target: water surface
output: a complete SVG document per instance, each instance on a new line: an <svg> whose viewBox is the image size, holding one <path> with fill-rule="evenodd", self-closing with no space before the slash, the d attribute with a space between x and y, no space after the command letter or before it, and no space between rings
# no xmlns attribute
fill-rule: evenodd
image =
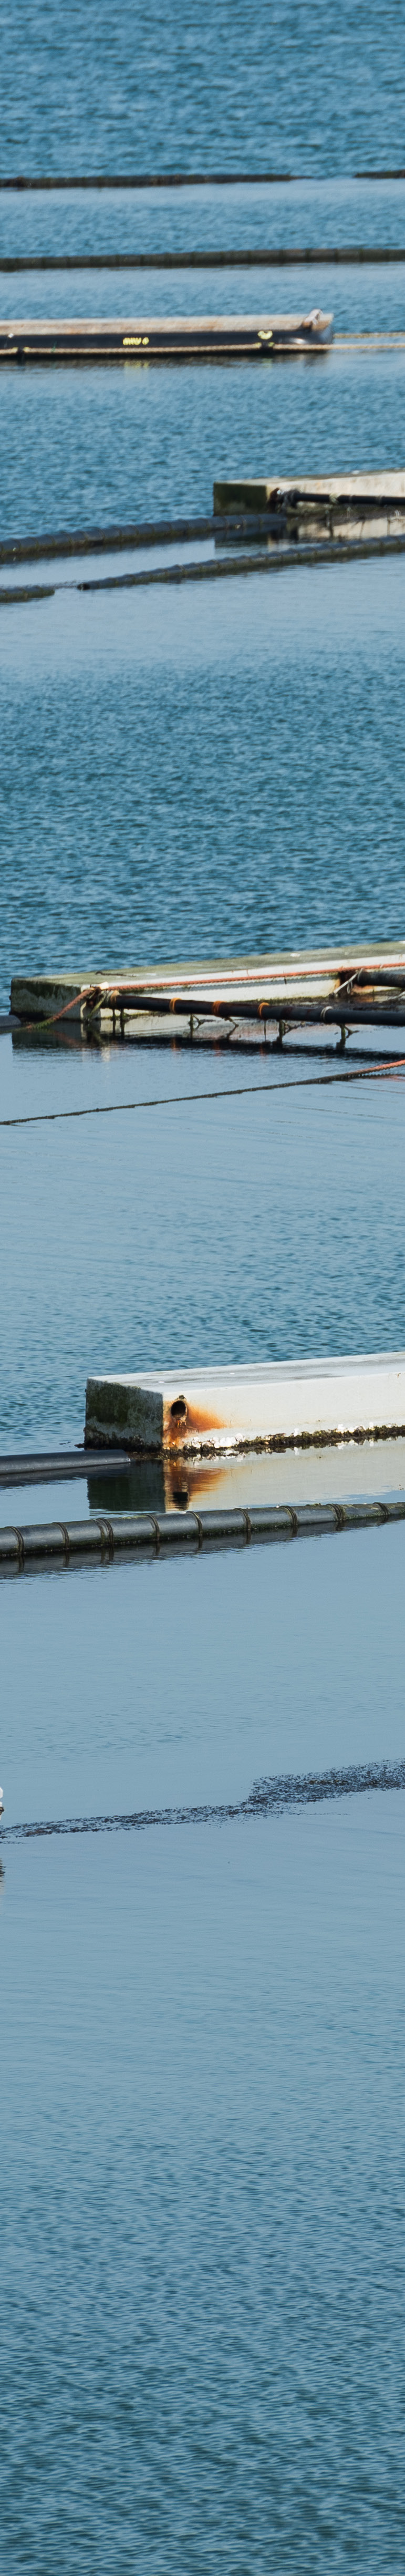
<svg viewBox="0 0 405 2576"><path fill-rule="evenodd" d="M264 247L405 245L405 178L373 184L338 173L331 177L301 179L291 184L193 185L184 188L75 190L56 193L38 190L32 193L0 191L0 255L7 256L84 252L197 250L207 248Z"/></svg>
<svg viewBox="0 0 405 2576"><path fill-rule="evenodd" d="M31 0L21 0L17 25L3 12L3 172L96 172L242 169L341 174L363 169L403 166L404 40L402 17L392 3L371 13L361 0L355 14L344 0L338 18L329 0L315 19L306 0L284 0L281 8L249 10L245 0L236 0L231 26L225 0L201 13L195 0L191 0L185 21L172 1L163 14L158 0L141 1L135 22L128 3L113 17L104 0L90 0L84 21L76 15L62 21L54 0L39 22Z"/></svg>
<svg viewBox="0 0 405 2576"><path fill-rule="evenodd" d="M3 2555L9 2574L118 2576L138 2562L148 2576L334 2575L352 2565L398 2576L403 2560L403 2028L404 1904L402 1795L374 1795L271 1820L4 1846L1 1917L2 2430L0 2472ZM403 935L403 568L400 562L221 585L213 591L62 598L1 617L2 995L16 966L118 963L348 936ZM236 1063L168 1052L59 1049L0 1041L1 1116L161 1097L161 1110L0 1130L3 1306L2 1448L81 1439L87 1368L388 1346L403 1343L403 1083L294 1090L279 1058L241 1065L256 1091L228 1100ZM8 1822L247 1796L257 1776L403 1755L403 1528L199 1562L108 1569L2 1583L2 1768ZM230 12L107 14L39 14L28 0L2 25L2 169L187 165L294 166L313 175L298 188L0 199L3 251L364 240L405 243L404 186L363 187L338 173L403 158L404 42L399 12L279 13ZM3 371L1 534L210 510L214 474L402 464L404 355L335 350L320 367ZM155 308L329 301L343 327L403 326L403 272L318 270L213 279L153 280ZM1 280L3 313L66 308L67 282ZM110 310L152 295L152 280L107 281ZM87 309L91 283L69 279L70 310ZM92 310L106 309L107 285L91 280Z"/></svg>
<svg viewBox="0 0 405 2576"><path fill-rule="evenodd" d="M404 1340L403 1287L404 1235L402 1195L398 1185L404 1147L405 1091L402 1074L388 1081L292 1088L293 1058L285 1072L286 1089L277 1089L281 1060L265 1054L251 1064L178 1051L164 1056L138 1049L52 1058L25 1049L14 1058L6 1093L5 1062L9 1041L1 1040L6 1114L10 1114L159 1098L163 1107L0 1131L3 1226L3 1374L0 1433L3 1451L71 1445L83 1437L86 1378L103 1371L168 1367L402 1347ZM3 1517L18 1518L13 1502Z"/></svg>
<svg viewBox="0 0 405 2576"><path fill-rule="evenodd" d="M147 521L212 511L213 480L222 475L311 473L396 468L403 463L405 348L369 348L366 344L288 360L151 366L135 361L112 364L3 365L2 378L1 528L4 537L121 521ZM371 271L353 288L352 272L330 279L331 303L368 321L384 318L380 275ZM299 312L326 300L326 276L309 272L305 298L302 279L295 281ZM292 279L274 271L268 292L273 310L292 309ZM183 298L172 280L153 281L153 310L164 309L165 296L181 311ZM389 309L393 323L403 323L401 272L389 272ZM222 309L218 282L199 279L200 310ZM16 301L16 280L7 280L8 310L31 309L26 289ZM135 298L138 315L147 305L138 277ZM248 310L252 280L245 275L242 304ZM83 308L83 284L69 280L77 295L77 308ZM116 281L109 280L107 303L113 312ZM258 309L265 310L266 297L262 277ZM121 300L128 313L128 284ZM53 310L49 279L46 306Z"/></svg>
<svg viewBox="0 0 405 2576"><path fill-rule="evenodd" d="M2 910L0 930L1 995L6 1004L11 972L28 967L128 968L166 958L228 954L347 939L403 936L404 742L404 565L402 558L230 579L188 588L58 594L54 600L0 611Z"/></svg>
<svg viewBox="0 0 405 2576"><path fill-rule="evenodd" d="M26 1848L8 1852L2 1906L2 2531L6 2566L51 2570L133 2569L134 2553L148 2571L268 2571L269 2553L288 2576L344 2569L352 2561L398 2576L402 2559L403 2428L403 2023L404 1907L402 1800L388 1796L259 1825Z"/></svg>

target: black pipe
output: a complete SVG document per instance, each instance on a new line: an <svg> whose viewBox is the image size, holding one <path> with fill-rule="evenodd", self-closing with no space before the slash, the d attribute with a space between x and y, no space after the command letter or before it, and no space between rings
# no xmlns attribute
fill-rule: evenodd
<svg viewBox="0 0 405 2576"><path fill-rule="evenodd" d="M22 1453L0 1456L0 1488L70 1479L89 1475L89 1451L83 1447L73 1451L63 1451L48 1453ZM126 1451L114 1450L113 1456L104 1448L91 1452L91 1471L104 1474L118 1473L124 1471L127 1475L131 1465L131 1455Z"/></svg>
<svg viewBox="0 0 405 2576"><path fill-rule="evenodd" d="M149 1513L45 1525L0 1528L0 1575L18 1574L48 1566L63 1571L86 1560L106 1565L120 1558L136 1560L181 1552L200 1554L205 1548L216 1549L233 1545L244 1547L254 1542L269 1542L301 1536L312 1536L400 1521L405 1518L405 1498L328 1503L216 1510L175 1512L165 1515Z"/></svg>
<svg viewBox="0 0 405 2576"><path fill-rule="evenodd" d="M123 189L176 188L199 185L246 185L289 183L294 175L289 172L272 170L251 172L231 171L140 173L96 173L65 175L54 174L38 175L19 174L0 176L0 190L15 192L96 189Z"/></svg>
<svg viewBox="0 0 405 2576"><path fill-rule="evenodd" d="M228 519L219 514L144 523L116 523L111 526L42 533L3 540L0 544L0 564L12 563L96 552L111 551L202 539L213 535L219 538L262 535L281 526L280 514L248 512Z"/></svg>
<svg viewBox="0 0 405 2576"><path fill-rule="evenodd" d="M346 990L329 996L327 1000L292 996L288 993L253 999L238 992L234 1000L187 993L170 996L135 986L131 994L117 987L111 995L107 989L82 1010L84 1027L100 1016L100 1010L109 1009L114 1016L142 1013L155 1017L180 1017L191 1021L208 1019L229 1022L245 1020L262 1023L268 1020L274 1023L320 1025L378 1025L398 1027L405 1026L405 973L398 987L404 996L404 1005L374 1002L369 984L367 1000L362 1001ZM376 977L372 989L387 989L392 979L383 975Z"/></svg>
<svg viewBox="0 0 405 2576"><path fill-rule="evenodd" d="M186 271L190 269L214 270L223 268L262 267L279 268L300 266L405 263L405 248L394 246L335 245L328 247L256 247L229 249L211 247L201 250L179 250L72 253L63 250L58 254L9 255L0 257L0 273L8 274L45 272L99 270L121 270Z"/></svg>

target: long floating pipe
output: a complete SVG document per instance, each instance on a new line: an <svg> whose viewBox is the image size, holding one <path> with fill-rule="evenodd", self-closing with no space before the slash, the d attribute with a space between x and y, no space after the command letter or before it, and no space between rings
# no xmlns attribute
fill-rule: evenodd
<svg viewBox="0 0 405 2576"><path fill-rule="evenodd" d="M16 1453L0 1456L0 1488L87 1477L89 1473L88 1453L83 1446L74 1451ZM109 1475L122 1472L128 1474L132 1461L127 1451L114 1451L113 1471L111 1467L111 1459L104 1449L92 1451L92 1473Z"/></svg>
<svg viewBox="0 0 405 2576"><path fill-rule="evenodd" d="M48 531L6 538L0 541L0 564L11 564L100 552L111 552L204 539L213 536L219 540L267 537L272 533L279 536L285 526L280 508L272 510L267 506L264 511L241 510L228 516L219 512L193 517L179 517L173 520L121 523L68 530Z"/></svg>
<svg viewBox="0 0 405 2576"><path fill-rule="evenodd" d="M55 583L51 585L5 586L0 588L0 605L12 606L50 598L67 587L78 592L111 591L118 588L138 589L155 585L176 586L186 583L211 582L230 577L245 577L257 573L271 575L304 566L311 569L354 561L359 562L405 553L405 534L357 540L331 539L324 543L315 539L303 546L294 543L252 554L183 562L123 574L90 578L86 581L73 580L71 584Z"/></svg>
<svg viewBox="0 0 405 2576"><path fill-rule="evenodd" d="M347 1027L349 1021L351 1025L403 1027L405 1023L405 994L402 1006L389 1003L376 1004L370 995L370 1002L329 1000L323 1005L294 998L272 999L256 1004L240 999L236 1004L205 1002L201 999L177 999L171 1004L162 1002L135 1000L132 1009L143 1011L152 1017L172 1016L196 1020L210 1018L229 1023L236 1019L254 1022L290 1023L314 1026L321 1024ZM128 1013L128 1003L124 1007ZM115 1007L119 1012L119 1003Z"/></svg>
<svg viewBox="0 0 405 2576"><path fill-rule="evenodd" d="M280 531L280 513L242 512L236 516L227 517L216 513L172 520L123 523L110 526L51 532L47 531L34 535L9 537L0 541L0 563L5 564L54 558L64 558L72 555L143 547L147 549L156 545L202 539L209 537L267 536L269 530Z"/></svg>
<svg viewBox="0 0 405 2576"><path fill-rule="evenodd" d="M15 173L0 175L0 190L13 192L62 190L178 188L191 186L281 184L305 184L309 178L313 181L314 173L279 170L252 171L227 169L202 171L132 173L40 174ZM357 171L348 174L348 178L373 181L388 179L395 180L405 179L405 167ZM326 174L320 174L321 184Z"/></svg>
<svg viewBox="0 0 405 2576"><path fill-rule="evenodd" d="M405 263L405 248L396 246L354 245L314 246L226 248L209 247L204 249L143 251L71 252L63 250L58 254L0 255L0 272L5 274L70 271L105 270L185 271L189 269L214 270L223 268L266 267L286 268L300 266Z"/></svg>
<svg viewBox="0 0 405 2576"><path fill-rule="evenodd" d="M66 175L54 174L38 175L16 174L0 176L0 190L21 191L63 190L177 188L190 186L278 184L291 182L294 175L286 171L213 171L142 173L93 173ZM380 175L405 175L400 172Z"/></svg>
<svg viewBox="0 0 405 2576"><path fill-rule="evenodd" d="M405 1520L405 1495L403 1500L369 1500L343 1503L261 1507L242 1509L173 1512L166 1515L147 1513L62 1523L38 1524L0 1529L0 1573L7 1575L52 1568L61 1572L85 1561L103 1565L127 1559L137 1561L180 1553L194 1554L233 1546L243 1548L254 1542L266 1543L298 1536L315 1536L385 1524Z"/></svg>

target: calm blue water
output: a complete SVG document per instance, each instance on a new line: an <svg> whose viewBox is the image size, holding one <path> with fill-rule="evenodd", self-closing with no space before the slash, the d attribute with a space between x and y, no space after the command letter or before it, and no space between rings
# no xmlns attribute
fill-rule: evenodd
<svg viewBox="0 0 405 2576"><path fill-rule="evenodd" d="M405 1527L397 1526L201 1558L1 1580L0 1595L3 1671L1 1764L8 1831L20 1820L92 1817L245 1799L258 1777L305 1774L399 1757L404 1753L403 1663L401 1615L405 1560ZM7 1882L18 1855L5 1838L3 1852ZM223 1833L224 1869L231 1863L232 1824ZM53 1496L44 1490L45 1515Z"/></svg>
<svg viewBox="0 0 405 2576"><path fill-rule="evenodd" d="M30 964L123 965L159 958L403 932L403 566L399 561L231 581L213 592L64 595L40 606L5 612L1 628L3 717L3 968L5 1001L11 969ZM1 1041L2 1115L171 1094L174 1106L133 1117L2 1132L5 1355L1 1432L5 1448L81 1437L86 1374L94 1367L230 1358L395 1346L403 1341L402 1085L290 1094L181 1107L186 1092L269 1078L268 1062L169 1051L64 1052Z"/></svg>
<svg viewBox="0 0 405 2576"><path fill-rule="evenodd" d="M369 244L402 246L405 242L405 179L373 183L338 174L332 177L301 179L293 184L193 185L184 189L63 191L60 195L37 190L32 194L0 192L0 255L7 256L82 252L193 250L209 247L276 247Z"/></svg>
<svg viewBox="0 0 405 2576"><path fill-rule="evenodd" d="M4 2564L37 2570L118 2568L229 2569L342 2570L351 2561L400 2574L402 2546L403 2200L403 2018L404 1910L402 1799L376 1795L272 1821L5 1847L1 1897L2 2427L0 2478ZM3 1756L9 1817L105 1812L121 1805L245 1796L257 1774L398 1754L403 1746L402 1630L404 1532L396 1529L250 1556L2 1585Z"/></svg>
<svg viewBox="0 0 405 2576"><path fill-rule="evenodd" d="M398 2575L402 2564L403 2422L403 2012L404 1924L402 1807L399 1798L374 1798L271 1823L8 1849L2 1908L2 2528L5 2565L52 2569L132 2569L136 2556L147 2570L259 2569L342 2570L353 2561Z"/></svg>
<svg viewBox="0 0 405 2576"><path fill-rule="evenodd" d="M334 938L397 936L403 933L404 764L404 565L400 559L254 576L178 590L60 593L51 601L0 611L2 906L0 930L1 994L6 1005L11 972L28 965L128 966L164 958L258 950ZM158 1084L150 1061L151 1089Z"/></svg>
<svg viewBox="0 0 405 2576"><path fill-rule="evenodd" d="M305 0L283 0L283 7L252 10L238 0L230 19L225 1L202 10L191 0L185 18L174 6L140 5L135 19L128 5L113 15L104 0L90 0L84 19L78 12L64 19L54 0L39 18L31 0L20 0L17 26L5 7L2 13L2 172L259 169L339 174L365 168L403 165L405 54L402 12L392 4L370 11L362 0L354 13L345 0L338 17L329 0L314 17Z"/></svg>
<svg viewBox="0 0 405 2576"><path fill-rule="evenodd" d="M211 512L214 477L224 474L339 471L401 466L404 452L405 347L332 349L322 356L275 362L151 367L135 364L108 366L5 367L1 377L3 438L1 465L1 524L3 537L38 531ZM329 278L332 306L339 294L371 328L374 312L382 323L384 298L379 272L360 273L355 298L352 273L347 271L345 287ZM292 310L292 287L286 274L274 272L259 295L259 309ZM325 278L312 272L295 284L299 311L312 309L318 291L324 304ZM387 273L390 321L398 327L404 318L402 270ZM154 279L153 308L169 303L181 310L180 281L162 279L159 300ZM222 303L218 284L196 282L196 306L215 310ZM30 306L27 291L7 280L9 310ZM70 279L61 300L84 307L83 291ZM246 309L257 301L247 274L242 289ZM106 302L113 311L116 282L110 279ZM137 280L136 306L147 308ZM239 302L233 277L229 301Z"/></svg>
<svg viewBox="0 0 405 2576"><path fill-rule="evenodd" d="M22 1844L4 1841L0 1910L2 2308L0 2482L3 2560L11 2575L121 2576L139 2563L146 2576L340 2576L350 2566L400 2576L403 2554L403 2046L404 1905L402 1796L377 1794L270 1820ZM403 933L404 570L400 560L176 591L64 597L1 614L1 995L18 965L118 963L319 939ZM161 1097L160 1110L0 1131L2 1342L0 1448L25 1448L81 1439L88 1368L394 1346L404 1342L403 1083L265 1092L264 1083L305 1072L305 1061L17 1044L0 1039L1 1117ZM249 1555L2 1583L0 1766L7 1822L246 1797L258 1776L402 1756L404 1531L400 1528ZM224 17L136 20L96 18L58 20L21 11L3 30L3 168L26 164L36 167L277 159L311 171L403 157L403 37L397 13L311 23L302 8L277 20ZM403 463L404 354L336 352L317 368L3 373L2 531L210 508L214 472ZM403 189L342 193L331 178L325 190L177 200L0 200L5 250L130 241L372 238L404 240ZM344 326L403 323L402 272L334 275L332 300ZM329 301L329 272L261 278L259 302ZM3 311L50 308L43 283L6 280ZM187 309L188 283L155 279L153 302ZM219 282L198 279L192 301L219 306ZM70 309L85 309L79 281L69 283ZM220 1096L241 1080L260 1095ZM119 280L107 300L123 310Z"/></svg>
<svg viewBox="0 0 405 2576"><path fill-rule="evenodd" d="M278 1056L272 1061L124 1049L109 1057L20 1054L7 1081L5 1057L10 1042L1 1039L4 1115L163 1096L163 1108L0 1132L3 1350L0 1444L4 1451L67 1445L83 1437L86 1377L96 1371L234 1361L399 1347L405 1342L403 1205L398 1180L404 1151L405 1095L403 1079L291 1091L288 1081L306 1070L305 1056L285 1062L286 1090L264 1090L284 1072ZM226 1085L255 1084L243 1097L221 1098ZM20 1517L15 1497L8 1500L2 1519ZM43 1518L52 1517L52 1494L44 1493ZM207 1088L220 1096L204 1101Z"/></svg>
<svg viewBox="0 0 405 2576"><path fill-rule="evenodd" d="M403 262L335 265L324 259L315 265L283 267L272 265L226 267L216 270L88 270L5 274L0 278L0 301L2 320L34 317L115 315L148 317L165 314L286 313L302 315L317 307L334 317L334 334L405 331L405 257ZM10 362L10 372L2 360L2 389L6 399L16 371L14 361ZM137 376L146 369L148 383L153 373L145 359L122 362ZM40 391L45 412L50 368L40 370ZM75 371L76 402L80 413L84 370ZM256 368L243 368L243 377L250 376L254 417ZM240 366L232 367L233 394L237 409ZM178 370L162 369L163 405L168 382ZM117 366L100 370L107 391L111 371L117 377ZM230 373L229 366L215 364L215 377ZM191 368L182 369L178 400ZM299 379L303 367L295 361L292 376ZM29 403L29 378L24 372L24 391ZM280 373L280 362L271 361L272 375ZM198 382L207 370L197 369ZM266 380L270 369L265 361L264 372Z"/></svg>

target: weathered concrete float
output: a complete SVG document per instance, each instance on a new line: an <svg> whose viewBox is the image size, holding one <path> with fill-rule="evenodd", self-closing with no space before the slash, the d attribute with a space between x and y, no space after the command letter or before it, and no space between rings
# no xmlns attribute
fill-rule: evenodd
<svg viewBox="0 0 405 2576"><path fill-rule="evenodd" d="M228 521L250 512L264 522L268 513L273 533L275 517L279 519L280 531L290 538L312 535L319 538L344 536L350 528L351 537L361 538L365 533L384 536L405 528L405 470L383 469L371 474L359 470L345 475L250 477L215 480L213 490L214 516Z"/></svg>
<svg viewBox="0 0 405 2576"><path fill-rule="evenodd" d="M14 1018L33 1032L40 1027L67 1035L72 1027L85 1039L102 1035L145 1042L176 1038L195 1043L218 1042L223 1034L228 1043L240 1034L266 1032L267 1025L277 1024L279 1036L293 1026L352 1028L359 1026L405 1027L405 939L395 942L357 943L337 949L305 950L178 964L129 971L21 973L11 978L10 1007Z"/></svg>
<svg viewBox="0 0 405 2576"><path fill-rule="evenodd" d="M217 357L254 358L286 354L319 352L329 344L332 334L333 316L316 309L305 315L244 315L163 317L20 319L0 322L0 358L7 361L118 360L192 360Z"/></svg>
<svg viewBox="0 0 405 2576"><path fill-rule="evenodd" d="M130 1448L137 1455L165 1455L177 1458L255 1448L259 1450L355 1439L362 1441L381 1432L386 1437L405 1432L405 1350L394 1353L236 1366L201 1367L191 1371L158 1371L91 1376L86 1389L85 1446Z"/></svg>

